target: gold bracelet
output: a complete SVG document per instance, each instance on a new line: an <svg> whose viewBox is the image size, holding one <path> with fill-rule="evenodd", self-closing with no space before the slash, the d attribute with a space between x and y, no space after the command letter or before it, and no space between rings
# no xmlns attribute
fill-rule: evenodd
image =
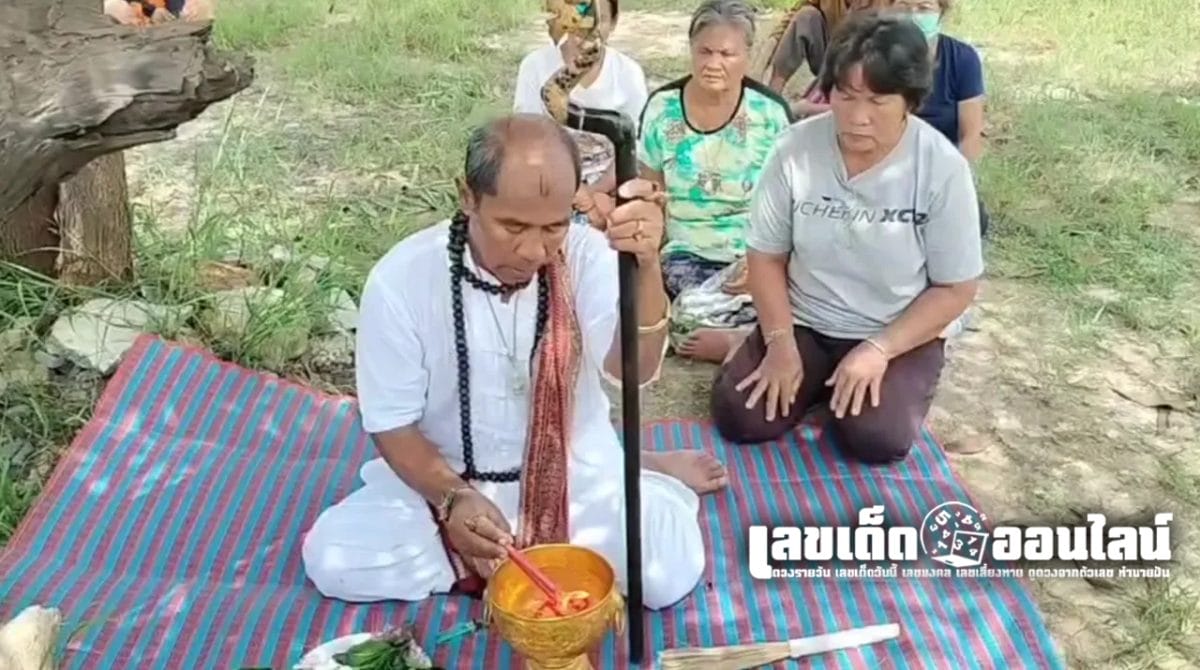
<svg viewBox="0 0 1200 670"><path fill-rule="evenodd" d="M667 301L664 315L660 321L650 326L643 326L639 324L638 329L638 334L643 335L654 334L660 332L667 327L671 317L671 303Z"/></svg>
<svg viewBox="0 0 1200 670"><path fill-rule="evenodd" d="M875 348L886 358L890 360L891 356L885 347L877 341L872 337L867 337L864 341Z"/></svg>
<svg viewBox="0 0 1200 670"><path fill-rule="evenodd" d="M769 346L777 340L793 333L793 329L789 327L777 329L764 333L763 338L764 342L764 346Z"/></svg>

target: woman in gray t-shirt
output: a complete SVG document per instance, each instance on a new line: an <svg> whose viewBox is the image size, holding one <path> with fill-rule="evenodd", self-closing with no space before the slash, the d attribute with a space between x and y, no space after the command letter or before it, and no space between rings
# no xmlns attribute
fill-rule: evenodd
<svg viewBox="0 0 1200 670"><path fill-rule="evenodd" d="M905 458L926 417L944 361L943 332L973 301L983 266L976 195L969 164L952 143L914 114L932 82L927 40L909 19L869 14L850 17L829 45L819 87L830 99L832 111L796 124L781 136L763 170L754 195L747 239L750 288L760 324L720 371L713 390L712 417L724 437L737 442L773 441L794 427L814 404L828 402L838 443L851 455L866 462L891 462Z"/></svg>

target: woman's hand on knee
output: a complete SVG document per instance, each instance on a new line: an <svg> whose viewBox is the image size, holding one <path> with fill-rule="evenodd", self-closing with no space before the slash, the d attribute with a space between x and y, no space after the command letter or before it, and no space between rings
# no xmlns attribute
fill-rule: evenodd
<svg viewBox="0 0 1200 670"><path fill-rule="evenodd" d="M888 358L882 348L868 340L861 343L849 352L840 362L830 378L826 380L826 386L832 386L833 390L830 405L831 410L838 419L845 417L848 411L851 416L858 416L868 395L872 407L878 407L880 403L882 381L888 366Z"/></svg>
<svg viewBox="0 0 1200 670"><path fill-rule="evenodd" d="M768 333L764 335L767 352L757 368L737 384L735 389L740 392L750 389L746 404L746 409L753 409L765 396L764 409L766 422L770 422L790 415L803 379L803 365L793 333L790 328L784 333Z"/></svg>

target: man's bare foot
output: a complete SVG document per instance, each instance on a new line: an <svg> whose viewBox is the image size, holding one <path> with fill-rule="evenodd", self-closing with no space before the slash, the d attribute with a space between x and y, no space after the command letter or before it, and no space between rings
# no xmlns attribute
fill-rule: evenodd
<svg viewBox="0 0 1200 670"><path fill-rule="evenodd" d="M666 452L643 452L643 460L647 468L677 478L701 496L719 490L728 484L726 468L714 455L698 450L689 449Z"/></svg>
<svg viewBox="0 0 1200 670"><path fill-rule="evenodd" d="M715 363L722 363L734 347L736 340L736 331L712 329L696 329L678 348L677 352L680 356Z"/></svg>

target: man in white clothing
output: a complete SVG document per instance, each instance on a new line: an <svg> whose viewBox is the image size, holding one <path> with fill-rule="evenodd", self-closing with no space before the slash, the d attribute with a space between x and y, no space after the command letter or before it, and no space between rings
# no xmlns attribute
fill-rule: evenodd
<svg viewBox="0 0 1200 670"><path fill-rule="evenodd" d="M662 202L649 182L633 181L622 189L635 199L608 213L606 231L569 224L572 201L581 177L577 150L564 130L547 117L516 115L477 129L468 145L461 211L451 220L400 241L371 271L362 298L357 355L358 394L364 428L372 434L381 456L362 467L364 486L321 514L303 541L306 573L324 595L349 601L418 600L438 592L477 592L513 542L518 546L565 541L595 549L611 562L624 589L626 572L622 454L601 378L619 379L617 251L633 252L638 259L639 363L643 384L656 380L664 352L668 309L658 257L663 231ZM718 462L690 450L665 455L647 452L641 481L644 597L648 607L663 608L690 594L704 570L705 554L698 519L699 495L680 478L704 481L725 476Z"/></svg>

